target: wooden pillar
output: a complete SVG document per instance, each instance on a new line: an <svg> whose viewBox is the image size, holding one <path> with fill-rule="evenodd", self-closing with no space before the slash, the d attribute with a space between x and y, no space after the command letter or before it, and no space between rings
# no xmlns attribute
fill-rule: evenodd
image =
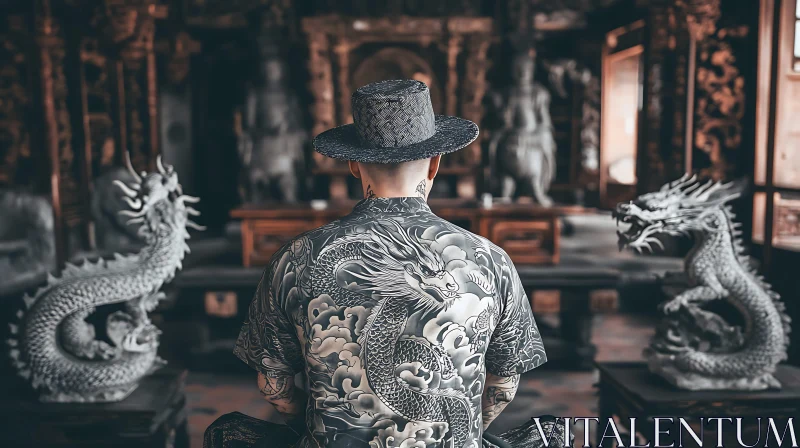
<svg viewBox="0 0 800 448"><path fill-rule="evenodd" d="M350 81L350 61L349 57L352 46L346 39L340 39L333 48L334 53L336 57L337 73L337 92L339 97L338 101L339 107L337 125L349 124L353 122L351 107L351 94L352 96Z"/></svg>
<svg viewBox="0 0 800 448"><path fill-rule="evenodd" d="M310 76L309 88L314 98L311 111L313 121L312 136L315 136L324 131L333 127L335 123L335 115L332 70L329 57L330 46L328 36L324 33L315 31L318 23L308 18L303 21L303 27L308 36L309 48L309 55L308 68ZM334 160L313 152L313 162L317 168L328 168L334 165Z"/></svg>
<svg viewBox="0 0 800 448"><path fill-rule="evenodd" d="M448 69L445 89L447 94L445 96L446 100L445 113L448 115L457 115L457 104L458 94L457 96L459 81L457 64L459 55L462 49L462 45L463 37L459 34L452 34L447 41L447 65Z"/></svg>
<svg viewBox="0 0 800 448"><path fill-rule="evenodd" d="M49 0L38 0L35 7L36 23L36 39L39 50L40 86L41 91L44 141L46 149L45 153L49 162L50 194L54 218L54 226L57 264L61 265L66 259L66 244L64 230L62 203L59 134L54 88L52 50L58 43L57 30L52 15L51 6Z"/></svg>
<svg viewBox="0 0 800 448"><path fill-rule="evenodd" d="M148 139L149 152L148 171L154 171L157 169L156 164L156 158L160 153L159 140L158 91L156 65L156 58L153 46L153 39L151 38L147 47L146 66L146 83L147 113L149 120L148 128L149 132Z"/></svg>

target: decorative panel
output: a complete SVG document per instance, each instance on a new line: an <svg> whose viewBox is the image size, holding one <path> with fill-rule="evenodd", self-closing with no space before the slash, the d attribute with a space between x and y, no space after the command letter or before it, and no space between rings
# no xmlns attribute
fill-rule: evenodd
<svg viewBox="0 0 800 448"><path fill-rule="evenodd" d="M747 105L745 93L745 79L740 67L744 61L736 58L738 54L743 53L743 47L749 44L747 40L750 31L746 25L735 28L723 28L711 36L698 43L698 59L697 64L694 145L692 159L693 169L701 175L717 180L730 179L736 176L736 160L742 144L742 127Z"/></svg>
<svg viewBox="0 0 800 448"><path fill-rule="evenodd" d="M114 138L114 125L112 117L113 110L111 93L112 83L109 71L109 60L100 48L100 39L96 37L86 37L81 41L80 56L82 67L82 96L85 130L87 135L88 153L91 158L91 172L96 175L102 172L104 168L112 166L115 161L116 146Z"/></svg>
<svg viewBox="0 0 800 448"><path fill-rule="evenodd" d="M775 193L774 205L773 232L773 246L779 248L794 250L800 250L800 194L787 194Z"/></svg>
<svg viewBox="0 0 800 448"><path fill-rule="evenodd" d="M0 39L4 43L0 48L0 108L0 187L7 185L27 185L35 181L35 159L32 154L32 145L29 125L32 111L30 62L27 44L32 39L26 27L25 16L7 16L2 21Z"/></svg>

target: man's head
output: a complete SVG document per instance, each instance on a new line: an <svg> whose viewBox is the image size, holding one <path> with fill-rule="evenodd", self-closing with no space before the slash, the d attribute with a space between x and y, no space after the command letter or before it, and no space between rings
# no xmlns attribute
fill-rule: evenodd
<svg viewBox="0 0 800 448"><path fill-rule="evenodd" d="M332 158L349 160L352 173L363 181L365 192L369 186L376 196L392 197L413 196L418 194L417 187L425 193L420 196L426 196L439 166L439 155L453 152L468 145L478 137L479 130L475 123L462 118L435 114L427 85L417 80L387 80L366 85L356 90L352 98L353 123L334 128L317 135L312 143L316 151Z"/></svg>
<svg viewBox="0 0 800 448"><path fill-rule="evenodd" d="M431 158L397 163L367 163L352 161L348 161L351 174L362 181L362 186L366 197L376 196L383 197L395 197L416 196L427 198L431 188L433 180L438 172L441 156L437 155Z"/></svg>

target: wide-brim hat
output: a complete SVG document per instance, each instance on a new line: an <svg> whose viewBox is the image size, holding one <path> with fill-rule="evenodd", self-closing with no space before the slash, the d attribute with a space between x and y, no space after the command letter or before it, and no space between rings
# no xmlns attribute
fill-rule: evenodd
<svg viewBox="0 0 800 448"><path fill-rule="evenodd" d="M451 153L465 147L475 140L479 133L478 126L472 121L457 117L434 114L427 84L413 80L389 80L368 84L356 90L352 96L352 108L354 123L337 127L321 133L313 140L314 149L318 152L332 158L369 163L397 163L428 158L441 154Z"/></svg>

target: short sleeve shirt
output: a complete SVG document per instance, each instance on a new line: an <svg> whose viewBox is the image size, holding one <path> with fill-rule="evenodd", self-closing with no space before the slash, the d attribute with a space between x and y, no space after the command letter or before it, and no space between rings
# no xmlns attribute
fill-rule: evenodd
<svg viewBox="0 0 800 448"><path fill-rule="evenodd" d="M347 217L295 238L274 255L263 276L236 344L235 355L266 376L304 373L309 390L308 430L299 446L353 447L388 446L481 446L481 396L487 373L502 376L521 374L547 361L543 343L517 271L505 252L487 240L434 215L422 198L376 198L362 200Z"/></svg>

